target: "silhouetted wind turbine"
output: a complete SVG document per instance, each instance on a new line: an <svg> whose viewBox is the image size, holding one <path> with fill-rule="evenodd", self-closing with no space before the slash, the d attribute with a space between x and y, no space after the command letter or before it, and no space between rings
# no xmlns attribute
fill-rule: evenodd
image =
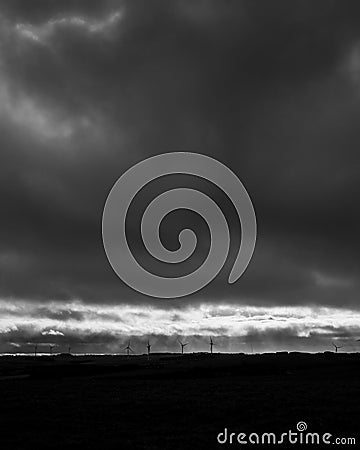
<svg viewBox="0 0 360 450"><path fill-rule="evenodd" d="M148 359L150 356L151 345L149 341L149 339L147 345L147 349Z"/></svg>
<svg viewBox="0 0 360 450"><path fill-rule="evenodd" d="M213 347L214 343L213 342L212 337L210 337L210 352L212 355L213 351Z"/></svg>
<svg viewBox="0 0 360 450"><path fill-rule="evenodd" d="M71 354L71 346L68 346L68 353Z"/></svg>
<svg viewBox="0 0 360 450"><path fill-rule="evenodd" d="M54 346L55 345L49 345L49 351L52 356L52 354L53 350Z"/></svg>
<svg viewBox="0 0 360 450"><path fill-rule="evenodd" d="M343 348L343 346L339 346L333 343L331 344L333 345L335 349L335 353L336 353L339 351L337 350Z"/></svg>
<svg viewBox="0 0 360 450"><path fill-rule="evenodd" d="M128 345L122 350L126 350L128 358L130 355L130 351L133 352L133 350L130 346L130 342L129 340Z"/></svg>
<svg viewBox="0 0 360 450"><path fill-rule="evenodd" d="M39 345L35 344L34 349L34 356L36 357L37 356L37 352L38 346Z"/></svg>
<svg viewBox="0 0 360 450"><path fill-rule="evenodd" d="M185 353L184 352L184 347L189 344L187 343L182 343L179 339L178 341L181 346L181 354Z"/></svg>

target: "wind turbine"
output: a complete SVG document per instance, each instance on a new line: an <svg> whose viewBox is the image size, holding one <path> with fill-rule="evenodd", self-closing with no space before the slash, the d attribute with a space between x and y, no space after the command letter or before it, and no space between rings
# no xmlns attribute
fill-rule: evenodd
<svg viewBox="0 0 360 450"><path fill-rule="evenodd" d="M35 344L34 349L34 356L36 357L37 356L37 352L38 346L39 345Z"/></svg>
<svg viewBox="0 0 360 450"><path fill-rule="evenodd" d="M339 351L337 350L343 348L343 346L339 346L333 343L331 344L333 345L335 349L335 353L336 353Z"/></svg>
<svg viewBox="0 0 360 450"><path fill-rule="evenodd" d="M150 358L150 355L151 345L149 341L149 339L147 345L147 350L148 358Z"/></svg>
<svg viewBox="0 0 360 450"><path fill-rule="evenodd" d="M71 354L71 347L69 344L68 349L68 353Z"/></svg>
<svg viewBox="0 0 360 450"><path fill-rule="evenodd" d="M178 341L181 346L181 354L185 353L184 352L184 347L189 344L187 343L182 343L179 339Z"/></svg>
<svg viewBox="0 0 360 450"><path fill-rule="evenodd" d="M130 346L130 342L129 340L128 345L122 350L126 350L128 358L130 355L130 351L133 352L133 350Z"/></svg>
<svg viewBox="0 0 360 450"><path fill-rule="evenodd" d="M213 347L214 343L213 342L212 337L210 337L210 352L212 355L213 351Z"/></svg>
<svg viewBox="0 0 360 450"><path fill-rule="evenodd" d="M50 343L49 348L49 352L52 356L54 345L51 345Z"/></svg>

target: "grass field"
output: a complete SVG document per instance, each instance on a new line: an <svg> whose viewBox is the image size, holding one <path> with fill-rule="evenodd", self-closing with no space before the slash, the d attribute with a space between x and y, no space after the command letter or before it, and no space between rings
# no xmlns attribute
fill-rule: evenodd
<svg viewBox="0 0 360 450"><path fill-rule="evenodd" d="M0 357L0 416L1 422L0 449L76 448L95 449L206 449L227 447L217 443L217 435L227 427L230 431L252 433L296 431L296 422L305 421L309 431L352 437L359 435L360 354L316 354L283 353L262 355L196 354L180 355L162 354L152 355L149 362L146 356L106 356ZM241 447L235 442L232 447Z"/></svg>

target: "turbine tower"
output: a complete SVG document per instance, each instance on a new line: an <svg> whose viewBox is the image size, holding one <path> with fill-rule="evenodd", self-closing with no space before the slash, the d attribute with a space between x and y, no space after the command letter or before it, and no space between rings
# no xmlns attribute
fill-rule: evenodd
<svg viewBox="0 0 360 450"><path fill-rule="evenodd" d="M212 355L213 351L213 347L214 343L213 342L212 337L210 337L210 352Z"/></svg>
<svg viewBox="0 0 360 450"><path fill-rule="evenodd" d="M250 342L251 351L252 355L254 352L253 344L254 343Z"/></svg>
<svg viewBox="0 0 360 450"><path fill-rule="evenodd" d="M49 352L51 356L53 352L54 345L51 345L50 343L49 348Z"/></svg>
<svg viewBox="0 0 360 450"><path fill-rule="evenodd" d="M335 349L335 353L336 353L339 351L337 350L343 348L343 346L339 346L333 343L331 344L333 345Z"/></svg>
<svg viewBox="0 0 360 450"><path fill-rule="evenodd" d="M39 345L35 344L34 349L34 356L36 357L37 356L37 352L38 346Z"/></svg>
<svg viewBox="0 0 360 450"><path fill-rule="evenodd" d="M148 339L147 348L147 353L149 359L150 357L150 355L151 345Z"/></svg>
<svg viewBox="0 0 360 450"><path fill-rule="evenodd" d="M181 352L182 356L184 352L184 347L189 344L187 343L182 343L179 339L178 341L181 346Z"/></svg>
<svg viewBox="0 0 360 450"><path fill-rule="evenodd" d="M133 352L133 350L130 346L130 342L129 340L128 345L122 350L126 350L127 353L127 357L131 356L130 355L130 351Z"/></svg>

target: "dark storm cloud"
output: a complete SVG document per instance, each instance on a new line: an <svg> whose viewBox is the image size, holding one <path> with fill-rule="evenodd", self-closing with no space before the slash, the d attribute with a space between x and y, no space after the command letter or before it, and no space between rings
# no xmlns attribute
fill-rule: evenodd
<svg viewBox="0 0 360 450"><path fill-rule="evenodd" d="M1 3L0 92L1 169L0 198L3 213L0 228L1 297L50 301L77 299L93 303L150 301L125 287L109 267L101 243L101 213L109 189L124 170L145 157L166 151L187 150L210 154L228 165L243 181L254 202L259 228L256 252L246 273L233 287L225 284L229 263L217 281L187 300L156 303L164 308L202 301L267 305L340 305L358 308L359 274L359 177L360 49L360 7L354 2L267 1L191 2L100 2L10 1Z"/></svg>

